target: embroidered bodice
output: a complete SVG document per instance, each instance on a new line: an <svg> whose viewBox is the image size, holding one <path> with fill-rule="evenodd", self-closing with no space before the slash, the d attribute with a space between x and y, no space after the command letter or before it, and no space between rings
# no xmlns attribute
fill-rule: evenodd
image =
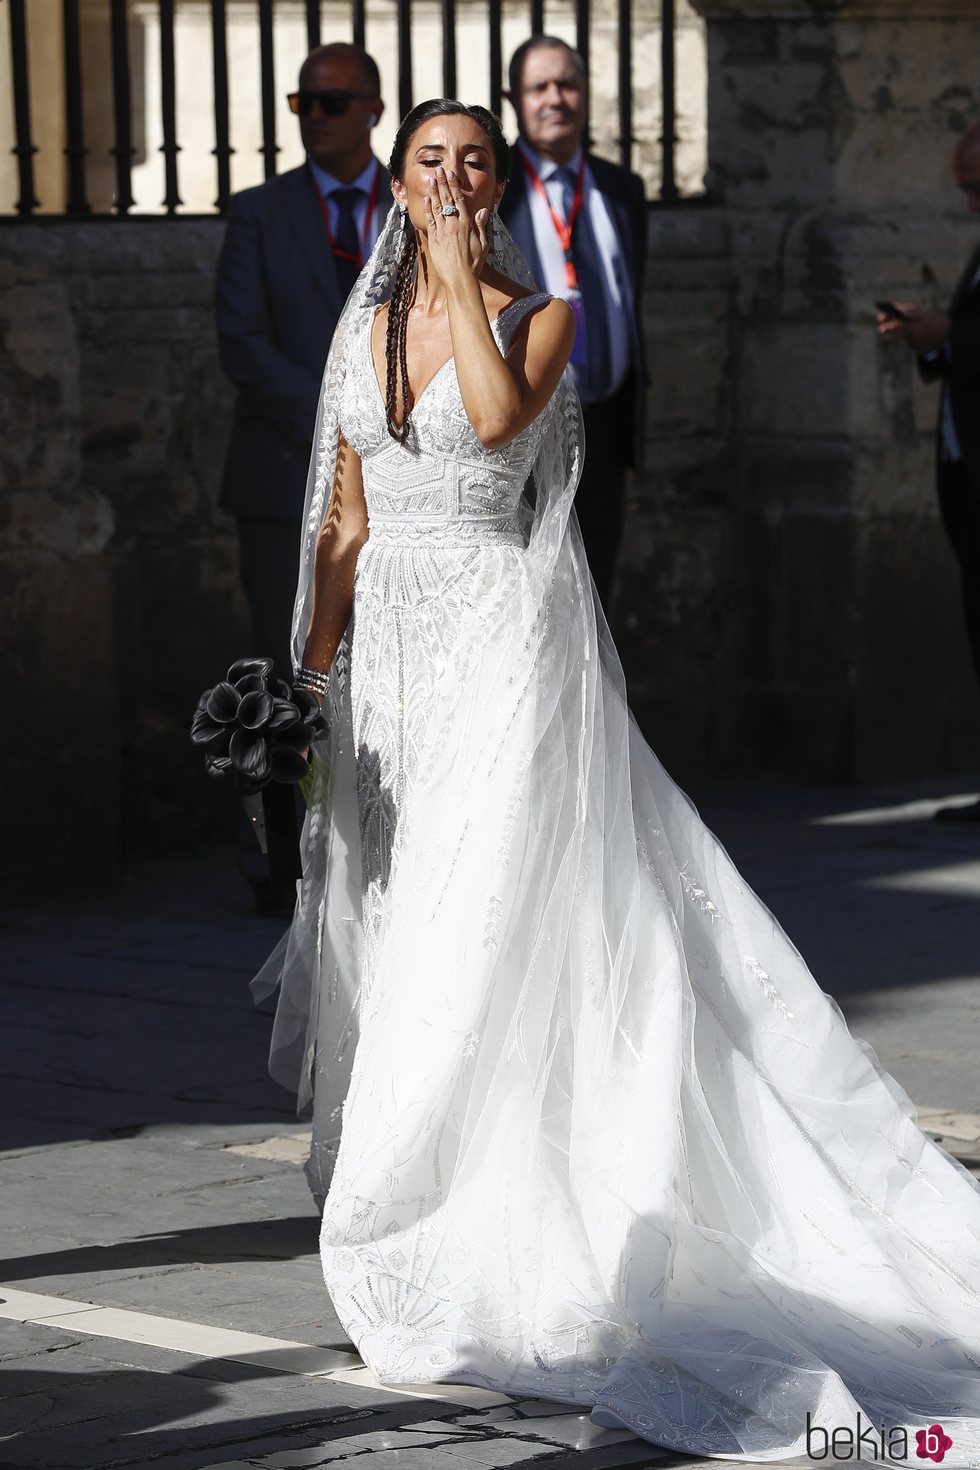
<svg viewBox="0 0 980 1470"><path fill-rule="evenodd" d="M521 493L535 457L540 429L540 416L503 448L489 450L479 441L464 408L452 357L445 362L418 397L411 414L413 429L405 446L392 439L386 427L384 400L371 353L372 317L367 312L350 356L352 368L344 380L339 414L341 431L360 455L372 543L396 541L401 544L515 543L520 537L518 509ZM519 324L530 311L549 298L543 292L511 302L491 324L500 350L505 353Z"/></svg>

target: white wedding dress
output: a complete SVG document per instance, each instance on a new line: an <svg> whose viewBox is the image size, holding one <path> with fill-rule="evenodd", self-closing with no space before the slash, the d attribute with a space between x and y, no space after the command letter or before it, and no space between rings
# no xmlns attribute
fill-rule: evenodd
<svg viewBox="0 0 980 1470"><path fill-rule="evenodd" d="M936 1456L947 1466L980 1466L980 1186L916 1127L914 1106L807 971L804 961L656 759L628 712L619 663L591 588L571 501L578 472L581 415L567 377L541 417L501 451L483 449L467 420L451 360L418 399L407 446L390 438L369 344L377 293L364 292L347 315L328 366L309 516L312 543L329 494L337 427L360 454L371 533L357 564L352 624L332 671L331 730L305 832L306 868L293 929L256 984L258 994L282 979L271 1067L315 1107L310 1182L325 1199L321 1238L324 1279L341 1321L365 1361L383 1383L460 1382L589 1406L594 1419L690 1454L804 1463L825 1430L875 1428L852 1456L878 1462L938 1423L952 1443ZM493 325L501 351L540 296L518 300Z"/></svg>

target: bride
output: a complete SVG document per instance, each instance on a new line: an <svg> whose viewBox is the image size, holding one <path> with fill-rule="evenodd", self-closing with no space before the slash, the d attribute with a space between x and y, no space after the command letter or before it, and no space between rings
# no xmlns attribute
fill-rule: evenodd
<svg viewBox="0 0 980 1470"><path fill-rule="evenodd" d="M622 670L592 586L572 505L584 447L579 406L566 367L575 327L568 304L538 293L493 209L504 187L509 152L494 116L443 99L418 106L401 124L390 164L397 207L350 297L326 366L307 501L305 549L294 622L295 663L326 704L330 735L317 747L294 924L253 985L257 997L280 985L269 1069L315 1109L309 1181L324 1204L320 1244L326 1287L359 1353L383 1383L463 1382L590 1407L594 1421L691 1454L753 1460L931 1458L951 1466L980 1466L980 1187L916 1126L914 1105L844 1018L643 740L627 706Z"/></svg>

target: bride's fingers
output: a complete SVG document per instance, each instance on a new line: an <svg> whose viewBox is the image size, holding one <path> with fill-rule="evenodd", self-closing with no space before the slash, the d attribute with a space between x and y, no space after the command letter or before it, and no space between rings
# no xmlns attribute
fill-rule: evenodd
<svg viewBox="0 0 980 1470"><path fill-rule="evenodd" d="M446 178L445 171L442 165L438 165L435 170L435 182L440 206L444 206L452 202L448 181Z"/></svg>
<svg viewBox="0 0 980 1470"><path fill-rule="evenodd" d="M461 220L466 223L466 215L464 202L457 186L455 188L455 175L452 179L441 164L436 171L440 208L452 206L456 209Z"/></svg>
<svg viewBox="0 0 980 1470"><path fill-rule="evenodd" d="M469 222L469 213L465 198L461 191L455 173L449 169L446 173L446 182L450 200L460 212L461 219Z"/></svg>

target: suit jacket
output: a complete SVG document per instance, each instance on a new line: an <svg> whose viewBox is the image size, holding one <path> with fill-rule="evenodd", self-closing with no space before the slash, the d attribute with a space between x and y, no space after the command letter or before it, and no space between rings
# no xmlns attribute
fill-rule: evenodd
<svg viewBox="0 0 980 1470"><path fill-rule="evenodd" d="M980 246L971 258L954 293L949 310L950 327L944 351L934 360L919 359L920 372L927 382L942 377L949 401L965 467L976 490L980 494L980 278L974 280L980 270Z"/></svg>
<svg viewBox="0 0 980 1470"><path fill-rule="evenodd" d="M630 326L631 370L623 391L631 410L626 430L626 462L639 470L643 464L646 387L648 376L642 315L642 303L647 251L647 212L643 182L640 176L588 152L587 159L596 186L607 202L633 285L634 311ZM516 144L512 147L510 176L498 210L500 215L524 255L538 283L544 288L542 264L535 240L531 208L531 185L524 168L520 151Z"/></svg>
<svg viewBox="0 0 980 1470"><path fill-rule="evenodd" d="M239 392L222 485L221 503L230 513L247 517L291 521L301 519L322 375L331 340L346 298L338 282L313 179L306 164L234 196L217 273L216 309L221 363ZM388 173L383 168L378 191L382 210L391 203Z"/></svg>

